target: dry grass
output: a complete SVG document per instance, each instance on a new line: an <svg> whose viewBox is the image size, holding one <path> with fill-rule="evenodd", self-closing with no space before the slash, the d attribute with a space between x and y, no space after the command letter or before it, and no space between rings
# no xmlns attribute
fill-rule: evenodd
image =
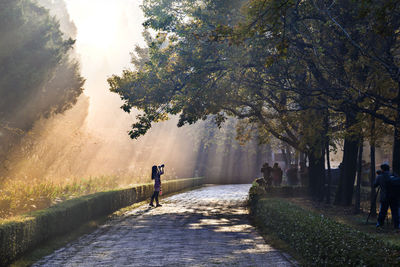
<svg viewBox="0 0 400 267"><path fill-rule="evenodd" d="M100 177L94 177L78 179L67 179L62 182L55 182L51 180L7 180L1 185L0 194L0 219L4 219L8 218L32 211L46 208L62 201L80 196L108 190L126 187L132 184L132 178L127 177L109 176L102 176ZM144 179L135 179L135 183L149 182Z"/></svg>

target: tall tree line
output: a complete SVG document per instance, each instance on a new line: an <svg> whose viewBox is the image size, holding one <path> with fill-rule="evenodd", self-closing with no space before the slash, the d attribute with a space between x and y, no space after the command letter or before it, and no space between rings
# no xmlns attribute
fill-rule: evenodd
<svg viewBox="0 0 400 267"><path fill-rule="evenodd" d="M400 139L399 135L400 117L400 45L400 3L396 1L362 1L238 0L234 1L156 0L145 0L142 7L147 19L144 25L158 33L155 37L147 39L148 53L140 68L109 79L111 91L118 93L125 102L122 108L126 111L136 108L143 110L129 135L134 138L146 133L153 123L165 119L168 114L180 114L179 126L190 124L213 114L216 123L220 126L230 115L257 129L259 136L267 134L284 142L298 151L307 155L309 163L310 194L321 201L327 194L330 178L325 176L325 163L330 148L343 144L344 151L341 176L335 203L342 205L351 204L355 179L358 150L363 139L375 144L383 134L390 133L393 137L393 166L395 172L400 173Z"/></svg>
<svg viewBox="0 0 400 267"><path fill-rule="evenodd" d="M7 153L32 127L36 120L63 112L73 106L82 92L84 80L80 75L79 64L73 57L71 52L74 44L74 25L68 20L59 21L59 19L51 15L48 8L59 8L58 13L66 15L65 3L61 0L55 1L48 1L42 0L38 2L29 0L5 0L0 2L0 133L0 158L2 162L6 157ZM60 22L65 30L69 29L69 33L63 33L60 29Z"/></svg>

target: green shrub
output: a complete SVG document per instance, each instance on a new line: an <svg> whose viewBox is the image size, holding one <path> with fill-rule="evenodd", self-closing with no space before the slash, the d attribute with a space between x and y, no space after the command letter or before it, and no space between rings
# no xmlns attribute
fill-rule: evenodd
<svg viewBox="0 0 400 267"><path fill-rule="evenodd" d="M68 232L89 220L109 214L119 209L144 200L150 197L153 192L153 185L150 184L136 186L132 188L102 192L66 201L44 210L36 211L12 220L6 220L0 223L0 266L6 265L28 250L48 239ZM192 179L183 179L163 182L163 193L168 194L188 188L198 186L203 183L203 178L194 178Z"/></svg>
<svg viewBox="0 0 400 267"><path fill-rule="evenodd" d="M280 238L286 242L296 251L301 255L307 266L337 266L341 265L352 266L398 266L400 259L400 253L399 249L391 246L378 239L356 230L347 225L341 224L320 214L306 210L283 199L267 198L258 185L254 185L250 190L250 199L251 213L257 225L265 230L272 231Z"/></svg>

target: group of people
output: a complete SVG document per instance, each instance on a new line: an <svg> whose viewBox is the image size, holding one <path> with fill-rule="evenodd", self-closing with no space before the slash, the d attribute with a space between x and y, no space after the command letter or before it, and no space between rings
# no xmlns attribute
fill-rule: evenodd
<svg viewBox="0 0 400 267"><path fill-rule="evenodd" d="M304 186L308 186L308 168L304 162L300 162L300 169L297 164L290 164L286 171L286 178L287 185L292 186L298 185L300 183ZM265 186L279 186L282 184L283 176L283 171L278 163L274 163L272 168L268 163L264 163L260 171L263 173L263 181L261 181L267 185Z"/></svg>
<svg viewBox="0 0 400 267"><path fill-rule="evenodd" d="M282 182L283 172L278 163L275 163L272 168L268 163L264 163L261 169L261 171L263 174L264 179L267 186L271 186L272 185L276 186L280 186Z"/></svg>
<svg viewBox="0 0 400 267"><path fill-rule="evenodd" d="M261 169L266 186L279 186L282 184L283 176L283 171L278 163L274 163L272 168L268 163L264 163ZM286 169L287 184L291 186L297 185L299 182L299 173L303 185L306 185L305 179L306 178L302 176L307 176L306 170L305 172L306 167L302 168L302 164L300 162L300 174L296 164L291 164L287 170Z"/></svg>
<svg viewBox="0 0 400 267"><path fill-rule="evenodd" d="M391 209L392 219L395 229L400 229L400 178L390 172L390 166L387 164L383 164L380 166L381 170L377 172L377 176L373 185L380 188L380 206L377 224L376 227L383 227L386 216L389 208ZM263 173L263 182L267 187L272 186L280 186L282 182L283 171L276 162L271 168L268 163L264 163L260 171ZM291 181L290 176L294 176L294 171L290 174L290 167L287 174L288 178L288 183L291 184ZM297 172L296 174L296 181L297 179Z"/></svg>
<svg viewBox="0 0 400 267"><path fill-rule="evenodd" d="M380 188L380 206L377 224L376 227L383 227L387 212L390 207L391 210L393 223L396 229L400 229L400 178L390 173L390 167L387 163L380 166L381 170L377 172L378 174L374 182L374 186ZM261 167L266 186L280 186L282 182L283 171L277 163L275 163L272 168L267 162ZM152 167L152 174L151 176L154 181L154 191L149 206L154 207L154 199L156 202L156 207L162 206L159 202L158 198L161 192L161 175L164 174L164 165Z"/></svg>
<svg viewBox="0 0 400 267"><path fill-rule="evenodd" d="M400 208L400 178L390 173L390 166L387 164L383 164L380 166L381 170L377 172L378 174L374 182L374 186L380 188L380 206L377 224L376 226L379 228L384 226L384 222L387 214L388 208L390 207L392 215L392 219L395 229L400 229L400 220L399 216Z"/></svg>

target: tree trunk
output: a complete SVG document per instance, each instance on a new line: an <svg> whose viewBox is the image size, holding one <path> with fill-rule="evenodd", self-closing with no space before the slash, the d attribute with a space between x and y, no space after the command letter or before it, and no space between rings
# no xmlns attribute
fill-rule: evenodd
<svg viewBox="0 0 400 267"><path fill-rule="evenodd" d="M286 148L281 148L282 157L283 157L285 164L285 169L288 165L288 160L287 153L285 149Z"/></svg>
<svg viewBox="0 0 400 267"><path fill-rule="evenodd" d="M286 169L290 168L291 163L292 165L292 160L291 149L289 145L286 145L286 150L287 164Z"/></svg>
<svg viewBox="0 0 400 267"><path fill-rule="evenodd" d="M370 203L370 216L374 218L377 216L376 209L376 191L374 186L375 176L376 169L375 171L375 148L374 141L370 146L370 159L371 163L370 172L370 182L371 186Z"/></svg>
<svg viewBox="0 0 400 267"><path fill-rule="evenodd" d="M343 158L339 184L335 199L335 205L351 206L353 194L354 188L355 177L357 166L357 162L358 146L359 142L354 135L345 137ZM355 122L355 115L350 113L346 115L346 129L349 129Z"/></svg>
<svg viewBox="0 0 400 267"><path fill-rule="evenodd" d="M332 179L331 170L330 160L329 143L329 137L327 137L326 146L326 160L328 171L327 176L327 180L326 197L326 203L329 204L330 204L331 200L331 183Z"/></svg>
<svg viewBox="0 0 400 267"><path fill-rule="evenodd" d="M300 160L299 158L300 163L305 163L306 161L306 154L304 152L300 151L299 150L300 156L299 154Z"/></svg>
<svg viewBox="0 0 400 267"><path fill-rule="evenodd" d="M357 180L356 190L355 199L355 212L357 215L360 211L361 192L361 188L362 170L362 162L363 144L363 138L361 138L360 141L358 156L358 161Z"/></svg>
<svg viewBox="0 0 400 267"><path fill-rule="evenodd" d="M330 205L331 191L331 185L332 177L331 173L330 156L329 145L330 147L330 138L328 133L329 131L329 118L330 120L329 110L326 110L326 113L324 119L325 142L325 147L324 147L326 155L326 165L328 169L328 171L325 183L325 191L326 203Z"/></svg>
<svg viewBox="0 0 400 267"><path fill-rule="evenodd" d="M375 158L375 118L372 118L371 126L371 130L370 153L370 164L371 162L370 171L370 184L371 188L370 199L370 217L375 218L376 218L377 215L376 210L376 191L374 186L375 176L376 178L375 171L376 173L375 165L376 167Z"/></svg>
<svg viewBox="0 0 400 267"><path fill-rule="evenodd" d="M325 148L319 148L319 149L311 151L308 156L309 160L309 186L311 195L315 200L322 201L324 196L324 192L325 170L324 157L325 159Z"/></svg>
<svg viewBox="0 0 400 267"><path fill-rule="evenodd" d="M394 174L400 175L400 122L398 122L400 119L398 118L396 122L394 133L393 155L392 164L392 169ZM399 114L398 117L400 116Z"/></svg>
<svg viewBox="0 0 400 267"><path fill-rule="evenodd" d="M265 149L264 151L265 147L263 145L259 145L256 143L254 144L256 152L255 159L255 166L252 166L252 171L255 172L251 175L255 178L256 177L260 177L260 170L262 166L265 162L264 163L265 157L264 158Z"/></svg>
<svg viewBox="0 0 400 267"><path fill-rule="evenodd" d="M392 163L392 169L394 174L400 175L400 81L398 81L398 91L396 99L397 105L397 110L396 119L394 127L394 142L393 146Z"/></svg>
<svg viewBox="0 0 400 267"><path fill-rule="evenodd" d="M273 152L270 144L267 144L266 147L266 162L267 162L271 165L273 164L272 159L272 154Z"/></svg>
<svg viewBox="0 0 400 267"><path fill-rule="evenodd" d="M335 200L335 204L339 205L350 206L352 202L354 187L355 175L357 166L357 162L358 142L356 141L345 139L344 147L344 151L342 164L343 164L341 171L339 185Z"/></svg>
<svg viewBox="0 0 400 267"><path fill-rule="evenodd" d="M207 159L205 145L203 140L201 140L198 150L196 164L195 162L194 174L195 178L197 176L205 176L206 172L205 163L206 165L206 157Z"/></svg>

